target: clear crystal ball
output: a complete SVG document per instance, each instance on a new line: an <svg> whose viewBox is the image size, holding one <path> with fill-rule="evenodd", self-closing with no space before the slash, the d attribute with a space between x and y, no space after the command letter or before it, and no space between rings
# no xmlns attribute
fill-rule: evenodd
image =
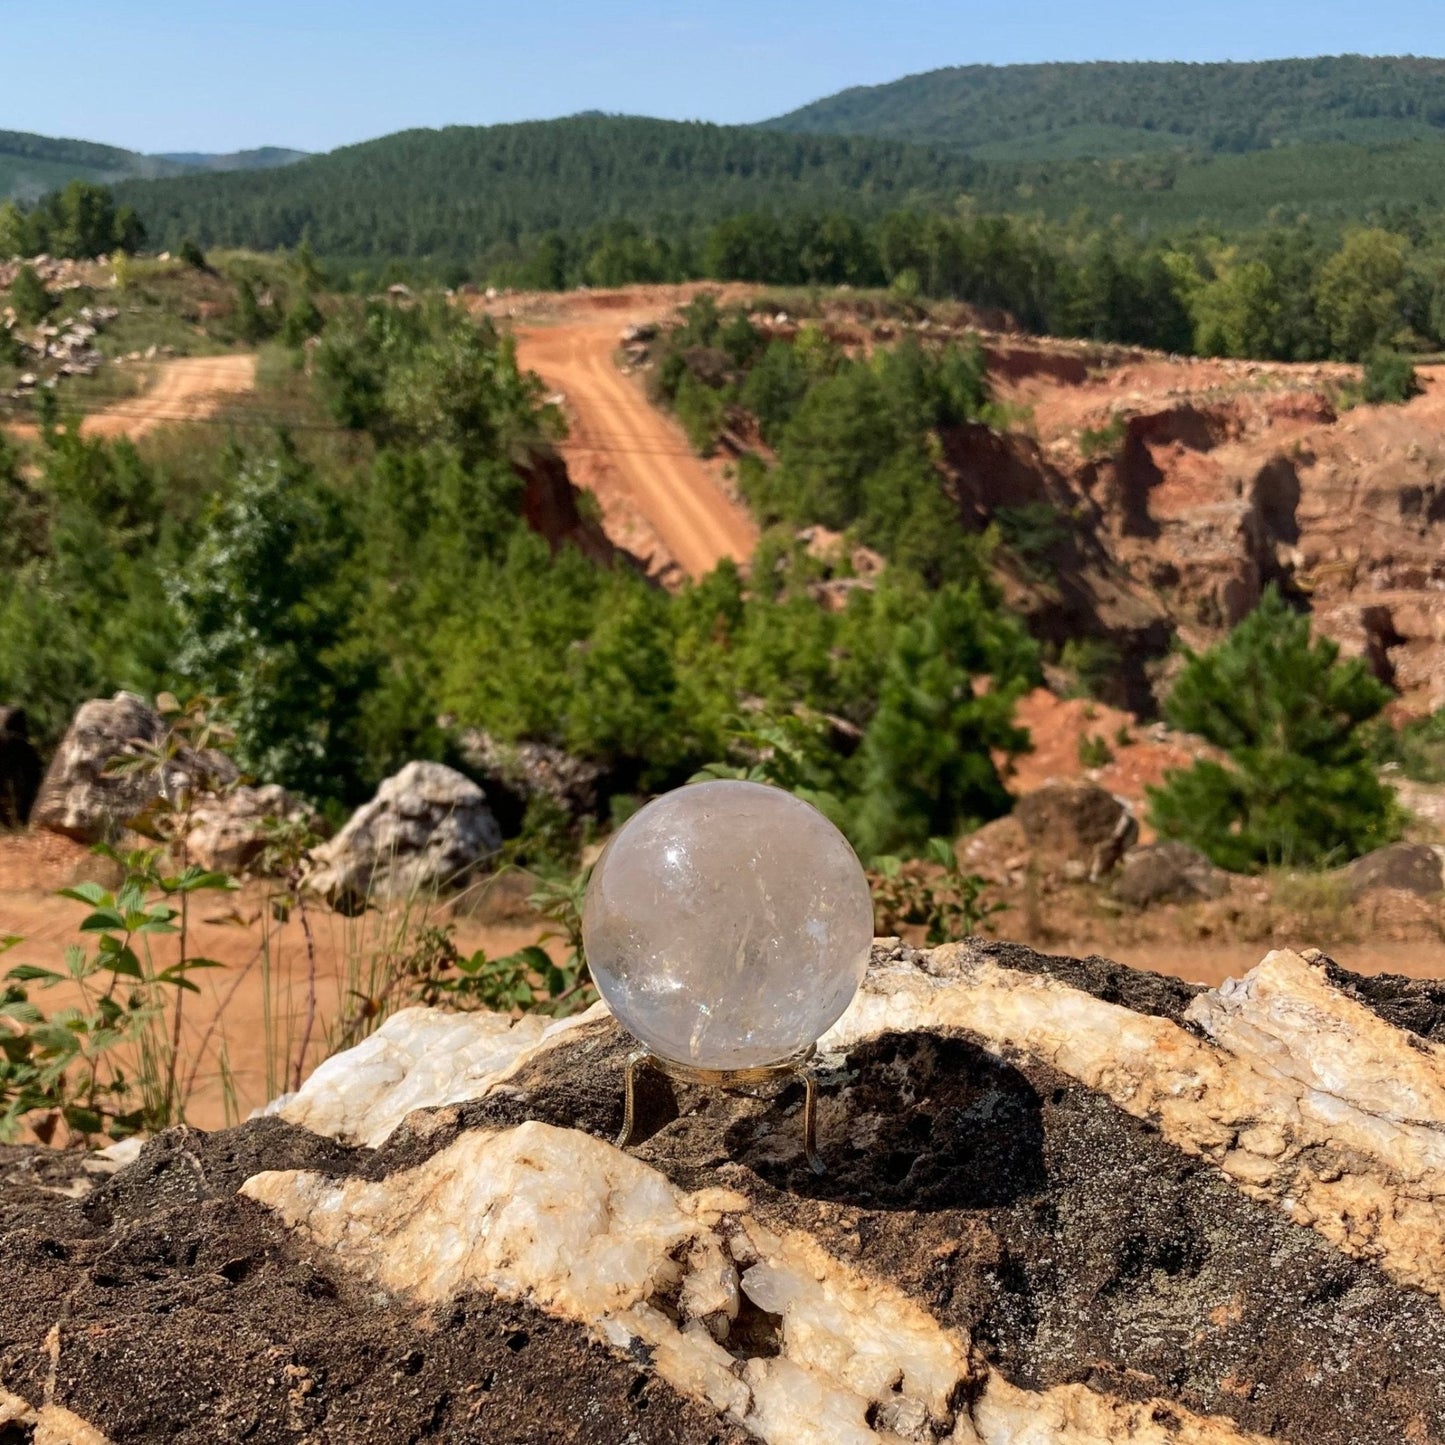
<svg viewBox="0 0 1445 1445"><path fill-rule="evenodd" d="M582 922L586 954L597 986L619 1022L655 1054L669 1061L707 1070L739 1070L781 1063L814 1043L845 1011L862 981L874 933L870 892L859 861L842 833L811 805L780 789L740 780L687 785L646 805L615 834L592 873Z"/></svg>

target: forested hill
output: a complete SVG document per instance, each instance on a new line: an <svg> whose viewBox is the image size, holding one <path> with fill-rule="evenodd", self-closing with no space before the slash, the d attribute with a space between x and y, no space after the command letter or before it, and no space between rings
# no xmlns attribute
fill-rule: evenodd
<svg viewBox="0 0 1445 1445"><path fill-rule="evenodd" d="M1064 63L946 68L877 86L848 89L766 123L781 132L872 136L958 147L984 159L1027 160L1089 156L1113 158L1177 147L1200 153L1244 152L1297 143L1375 143L1445 135L1445 59L1340 57L1245 63Z"/></svg>
<svg viewBox="0 0 1445 1445"><path fill-rule="evenodd" d="M910 204L944 204L976 185L985 168L959 155L887 140L785 135L751 128L590 115L544 122L403 132L274 170L127 184L117 194L140 210L153 244L172 247L188 236L203 245L232 244L267 250L308 240L319 255L359 258L436 257L469 261L489 246L610 221L669 226L681 235L694 226L753 209L792 212L838 208L863 219Z"/></svg>
<svg viewBox="0 0 1445 1445"><path fill-rule="evenodd" d="M112 185L127 178L176 176L197 171L225 171L241 169L261 169L288 164L301 156L301 152L272 147L226 155L183 153L151 156L116 147L85 141L53 138L22 132L0 131L0 201L10 198L31 201L76 179Z"/></svg>

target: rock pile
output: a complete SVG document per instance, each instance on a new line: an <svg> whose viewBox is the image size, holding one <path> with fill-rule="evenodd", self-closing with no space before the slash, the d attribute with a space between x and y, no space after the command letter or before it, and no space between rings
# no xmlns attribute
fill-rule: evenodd
<svg viewBox="0 0 1445 1445"><path fill-rule="evenodd" d="M763 1097L706 1093L651 1076L639 1095L639 1145L614 1149L627 1040L602 1009L557 1025L410 1011L322 1070L276 1115L212 1136L172 1130L100 1184L31 1150L0 1151L0 1387L4 1409L66 1411L107 1438L671 1442L879 1445L1255 1445L1397 1445L1445 1440L1445 1055L1445 987L1353 978L1321 956L1274 952L1245 980L1211 991L1099 961L1047 958L1010 945L972 942L923 954L884 942L858 1001L823 1042L821 1133L830 1173L818 1179L802 1159L797 1085Z"/></svg>

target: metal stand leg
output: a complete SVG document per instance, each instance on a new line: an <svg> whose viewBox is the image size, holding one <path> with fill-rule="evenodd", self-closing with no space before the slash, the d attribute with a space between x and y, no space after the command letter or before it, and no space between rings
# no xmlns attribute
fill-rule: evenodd
<svg viewBox="0 0 1445 1445"><path fill-rule="evenodd" d="M627 1057L625 1068L625 1095L624 1118L621 1131L614 1144L618 1148L626 1148L631 1141L635 1125L635 1084L637 1071L641 1064L649 1058L648 1051L640 1049L635 1051Z"/></svg>
<svg viewBox="0 0 1445 1445"><path fill-rule="evenodd" d="M817 1147L817 1078L814 1068L805 1060L796 1060L760 1069L729 1072L694 1070L658 1058L642 1047L627 1056L624 1072L624 1116L621 1130L615 1141L615 1147L622 1149L631 1145L636 1123L636 1082L638 1071L644 1063L651 1063L667 1076L685 1083L727 1089L747 1089L753 1086L790 1077L801 1078L805 1088L803 1119L804 1152L810 1168L819 1176L827 1172Z"/></svg>
<svg viewBox="0 0 1445 1445"><path fill-rule="evenodd" d="M816 1132L817 1100L817 1079L815 1070L809 1065L799 1070L805 1085L805 1096L803 1122L805 1156L813 1172L818 1175L826 1174L826 1167L817 1149Z"/></svg>

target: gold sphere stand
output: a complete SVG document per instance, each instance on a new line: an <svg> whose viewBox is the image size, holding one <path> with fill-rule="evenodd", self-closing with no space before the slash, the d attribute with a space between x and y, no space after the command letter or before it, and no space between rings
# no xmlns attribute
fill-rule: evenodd
<svg viewBox="0 0 1445 1445"><path fill-rule="evenodd" d="M685 1065L661 1057L642 1047L629 1055L625 1067L625 1103L623 1124L615 1147L626 1148L631 1142L635 1126L635 1089L638 1070L647 1063L667 1077L686 1084L732 1091L745 1091L755 1086L783 1079L799 1079L804 1083L803 1142L807 1161L815 1174L824 1175L826 1168L818 1152L816 1139L817 1079L813 1063L817 1047L811 1044L806 1050L776 1064L743 1070L708 1070Z"/></svg>

